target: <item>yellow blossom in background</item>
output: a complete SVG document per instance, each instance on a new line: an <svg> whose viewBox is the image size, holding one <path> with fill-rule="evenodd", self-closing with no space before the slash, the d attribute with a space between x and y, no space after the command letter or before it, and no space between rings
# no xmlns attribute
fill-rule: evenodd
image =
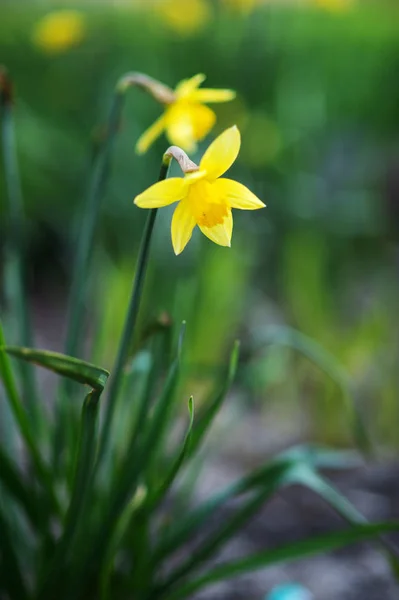
<svg viewBox="0 0 399 600"><path fill-rule="evenodd" d="M79 44L83 40L86 30L85 19L81 12L74 10L59 10L47 14L35 24L32 38L34 43L43 50L49 53L60 53Z"/></svg>
<svg viewBox="0 0 399 600"><path fill-rule="evenodd" d="M139 139L136 146L136 151L140 154L146 152L150 145L165 131L168 139L171 143L180 147L188 152L194 152L197 147L197 142L201 140L209 133L216 121L216 114L204 103L215 103L231 101L236 95L234 91L225 89L208 89L199 87L206 77L202 74L198 74L190 79L181 81L177 86L174 92L174 101L166 105L165 112Z"/></svg>
<svg viewBox="0 0 399 600"><path fill-rule="evenodd" d="M354 4L353 0L313 0L314 4L319 7L331 11L342 12L350 8Z"/></svg>
<svg viewBox="0 0 399 600"><path fill-rule="evenodd" d="M210 21L212 16L210 6L207 0L172 0L159 0L156 4L156 14L170 29L183 36L189 36L200 30Z"/></svg>
<svg viewBox="0 0 399 600"><path fill-rule="evenodd" d="M221 0L222 4L228 8L234 10L236 10L242 13L247 14L251 13L255 8L261 4L265 3L265 0Z"/></svg>
<svg viewBox="0 0 399 600"><path fill-rule="evenodd" d="M198 225L203 234L215 243L224 246L230 246L233 227L232 208L247 210L253 210L262 208L266 205L260 200L245 186L235 181L220 177L228 170L235 160L239 152L241 142L238 128L234 126L225 131L214 140L205 152L197 170L186 173L184 177L174 177L158 182L135 198L134 203L141 208L153 209L166 206L175 202L179 202L173 214L171 229L173 249L176 255L181 253L191 238L194 227Z"/></svg>

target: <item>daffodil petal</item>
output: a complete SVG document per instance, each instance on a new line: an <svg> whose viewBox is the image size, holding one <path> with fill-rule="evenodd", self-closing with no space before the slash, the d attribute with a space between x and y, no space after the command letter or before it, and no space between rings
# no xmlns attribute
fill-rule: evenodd
<svg viewBox="0 0 399 600"><path fill-rule="evenodd" d="M198 88L201 84L206 78L205 74L200 73L188 79L183 80L176 86L175 91L176 96L180 99L185 98Z"/></svg>
<svg viewBox="0 0 399 600"><path fill-rule="evenodd" d="M172 243L176 255L181 253L191 238L193 230L196 224L194 217L191 210L190 203L186 200L184 200L179 203L174 212L171 225Z"/></svg>
<svg viewBox="0 0 399 600"><path fill-rule="evenodd" d="M233 219L231 210L228 210L228 214L224 219L222 224L219 224L212 227L199 226L202 233L212 241L217 244L223 246L231 247L231 241L233 226Z"/></svg>
<svg viewBox="0 0 399 600"><path fill-rule="evenodd" d="M168 108L165 118L167 136L171 143L183 148L187 152L193 152L196 148L196 142L204 138L212 128L216 120L216 115L209 107L202 105L183 102L178 102Z"/></svg>
<svg viewBox="0 0 399 600"><path fill-rule="evenodd" d="M183 178L170 178L156 183L135 198L134 203L141 208L146 208L150 209L163 207L180 200L186 196L188 184Z"/></svg>
<svg viewBox="0 0 399 600"><path fill-rule="evenodd" d="M136 151L138 154L142 154L146 152L152 143L161 135L165 128L165 115L163 115L158 119L142 134L137 142L136 147Z"/></svg>
<svg viewBox="0 0 399 600"><path fill-rule="evenodd" d="M263 202L244 185L236 181L225 178L220 178L211 183L212 193L225 202L232 208L246 210L254 210L262 208L266 206Z"/></svg>
<svg viewBox="0 0 399 600"><path fill-rule="evenodd" d="M189 97L190 101L194 102L203 103L218 103L227 102L233 100L236 96L236 92L232 90L226 89L211 89L203 88L201 89L197 89L192 92Z"/></svg>
<svg viewBox="0 0 399 600"><path fill-rule="evenodd" d="M224 172L228 170L235 160L239 152L241 142L239 130L235 125L222 133L214 140L205 152L201 160L200 165L200 170L207 170L207 179L216 179L221 176Z"/></svg>
<svg viewBox="0 0 399 600"><path fill-rule="evenodd" d="M166 132L167 137L170 143L179 147L189 154L195 152L197 148L197 144L195 138L192 125L188 118L183 120L179 120L172 123L167 127Z"/></svg>

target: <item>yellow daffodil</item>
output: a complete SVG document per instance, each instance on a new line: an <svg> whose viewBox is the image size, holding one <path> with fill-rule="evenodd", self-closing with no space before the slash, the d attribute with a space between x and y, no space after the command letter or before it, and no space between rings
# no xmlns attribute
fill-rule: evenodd
<svg viewBox="0 0 399 600"><path fill-rule="evenodd" d="M174 212L171 225L172 243L176 255L181 253L191 238L194 227L198 225L203 234L220 246L230 246L233 226L232 208L247 210L261 209L265 204L243 185L235 181L221 177L230 167L238 155L241 143L239 130L234 126L225 131L214 140L205 152L198 167L190 161L184 177L173 177L157 183L135 198L134 202L138 207L152 209L179 202Z"/></svg>
<svg viewBox="0 0 399 600"><path fill-rule="evenodd" d="M208 0L190 0L189 6L186 0L160 0L156 5L156 14L158 18L161 18L165 25L181 36L188 37L200 30L211 20L212 14Z"/></svg>
<svg viewBox="0 0 399 600"><path fill-rule="evenodd" d="M59 53L79 44L85 36L85 21L83 15L79 11L73 10L59 10L46 14L36 25L33 32L33 42L44 51L50 53Z"/></svg>
<svg viewBox="0 0 399 600"><path fill-rule="evenodd" d="M335 12L342 12L348 10L353 5L353 0L314 0L315 5L320 8Z"/></svg>
<svg viewBox="0 0 399 600"><path fill-rule="evenodd" d="M227 8L238 11L245 14L250 14L258 6L263 3L263 0L223 0L223 3Z"/></svg>
<svg viewBox="0 0 399 600"><path fill-rule="evenodd" d="M200 84L206 79L205 75L199 74L191 78L180 82L174 91L171 90L171 100L166 105L164 114L139 138L135 150L140 154L144 153L155 140L165 131L169 141L188 152L196 151L197 142L203 139L211 130L216 120L216 114L204 103L216 103L230 101L235 98L235 92L227 89L199 89Z"/></svg>

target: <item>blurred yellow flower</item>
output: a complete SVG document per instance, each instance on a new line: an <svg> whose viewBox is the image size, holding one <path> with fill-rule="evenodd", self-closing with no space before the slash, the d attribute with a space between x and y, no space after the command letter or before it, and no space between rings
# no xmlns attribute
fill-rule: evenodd
<svg viewBox="0 0 399 600"><path fill-rule="evenodd" d="M81 12L74 10L58 10L47 14L40 20L35 25L32 38L34 43L43 50L49 53L60 53L80 43L84 37L86 28L84 17Z"/></svg>
<svg viewBox="0 0 399 600"><path fill-rule="evenodd" d="M151 209L166 206L175 202L179 202L174 212L171 225L172 243L176 255L181 253L191 238L194 227L198 225L203 234L215 243L224 246L230 246L233 226L232 208L247 210L253 210L262 208L266 205L260 200L245 186L235 181L220 177L228 170L235 160L239 152L241 142L238 128L234 126L225 131L214 140L205 152L200 162L199 167L186 173L184 177L173 177L157 183L135 198L134 203L141 208Z"/></svg>
<svg viewBox="0 0 399 600"><path fill-rule="evenodd" d="M207 0L190 0L190 3L185 0L159 0L156 6L156 13L169 28L181 35L188 36L203 28L211 19L211 10Z"/></svg>
<svg viewBox="0 0 399 600"><path fill-rule="evenodd" d="M347 10L353 4L353 0L313 0L314 4L319 7L322 8L333 11L337 11L339 12Z"/></svg>
<svg viewBox="0 0 399 600"><path fill-rule="evenodd" d="M198 89L200 85L206 78L204 74L198 74L190 79L181 81L173 92L174 100L166 105L165 112L139 139L136 146L136 151L140 154L146 152L150 145L165 131L170 142L189 152L196 151L197 142L203 139L211 130L216 120L216 114L204 103L215 103L231 101L236 95L234 91L225 89Z"/></svg>
<svg viewBox="0 0 399 600"><path fill-rule="evenodd" d="M239 11L239 12L248 14L252 12L255 8L264 2L264 0L222 0L222 3L228 8Z"/></svg>

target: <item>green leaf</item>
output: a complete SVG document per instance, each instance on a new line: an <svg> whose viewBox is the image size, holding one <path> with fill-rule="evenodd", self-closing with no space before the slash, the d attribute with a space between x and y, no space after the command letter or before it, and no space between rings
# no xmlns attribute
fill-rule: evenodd
<svg viewBox="0 0 399 600"><path fill-rule="evenodd" d="M188 400L189 419L189 423L183 444L180 451L175 458L169 472L160 487L158 491L155 492L154 497L146 506L147 511L150 506L152 511L159 502L166 494L172 485L186 458L189 450L194 419L194 403L192 395Z"/></svg>
<svg viewBox="0 0 399 600"><path fill-rule="evenodd" d="M271 487L276 490L286 485L300 480L303 466L307 464L314 467L345 468L352 467L359 464L358 456L353 453L332 451L325 448L314 446L298 446L282 453L265 465L260 467L216 494L189 513L173 525L173 529L154 549L153 562L163 561L168 555L185 544L203 527L205 522L212 517L217 509L230 500L250 491L257 490L260 494Z"/></svg>
<svg viewBox="0 0 399 600"><path fill-rule="evenodd" d="M360 448L366 453L370 453L371 445L362 417L357 407L351 391L352 384L349 376L333 355L326 350L314 340L293 328L281 326L268 327L260 345L271 344L276 344L290 347L301 353L328 375L340 387L345 408L348 412L355 439Z"/></svg>
<svg viewBox="0 0 399 600"><path fill-rule="evenodd" d="M73 544L78 532L78 528L83 520L82 516L85 510L92 484L95 460L96 425L98 409L98 403L100 392L92 391L87 396L83 405L80 436L75 464L75 471L72 494L67 512L64 531L56 549L55 554L48 570L45 574L42 586L39 594L41 598L53 598L59 587L64 568L73 552ZM85 529L83 525L80 535L86 537Z"/></svg>
<svg viewBox="0 0 399 600"><path fill-rule="evenodd" d="M40 512L38 500L34 489L28 487L23 480L23 474L17 469L4 451L0 448L0 481L5 489L20 506L24 511L27 517L33 526L38 526L40 522L39 517Z"/></svg>
<svg viewBox="0 0 399 600"><path fill-rule="evenodd" d="M197 532L203 528L205 522L213 516L216 510L232 499L257 488L264 490L270 486L274 489L285 485L292 480L292 470L296 463L289 459L282 459L278 458L228 486L191 511L178 522L174 523L174 526L169 535L165 535L154 549L152 559L154 563L161 561L189 541Z"/></svg>
<svg viewBox="0 0 399 600"><path fill-rule="evenodd" d="M304 464L297 473L298 481L308 488L313 490L317 494L344 519L350 524L354 525L368 523L367 519L338 491L311 467ZM386 554L395 576L398 577L399 569L399 563L396 551L387 540L382 538L378 541Z"/></svg>
<svg viewBox="0 0 399 600"><path fill-rule="evenodd" d="M28 595L25 583L22 575L22 571L13 545L12 535L8 523L0 511L0 572L1 590L10 598L16 598L19 600L28 600Z"/></svg>
<svg viewBox="0 0 399 600"><path fill-rule="evenodd" d="M103 390L109 376L109 372L102 368L81 360L55 352L18 347L6 346L4 349L8 354L19 359L30 362L80 383L85 384L100 392Z"/></svg>
<svg viewBox="0 0 399 600"><path fill-rule="evenodd" d="M255 494L239 508L235 512L233 516L220 524L215 533L209 535L203 543L189 554L187 559L169 575L165 582L157 589L161 593L172 586L182 578L201 567L203 563L213 557L221 547L239 531L243 528L248 521L255 516L258 511L277 489L289 481L283 474L283 480L276 479L273 485L268 486Z"/></svg>
<svg viewBox="0 0 399 600"><path fill-rule="evenodd" d="M192 437L190 447L190 455L193 455L201 443L207 431L211 425L220 408L231 385L235 377L238 363L240 343L239 343L238 339L234 344L231 354L226 378L221 390L214 400L210 405L205 407L198 417L192 433Z"/></svg>
<svg viewBox="0 0 399 600"><path fill-rule="evenodd" d="M189 597L199 590L211 584L279 563L300 559L320 553L332 551L347 545L365 541L383 534L399 530L399 522L384 522L371 524L358 525L346 530L331 533L287 544L278 548L253 554L246 558L220 565L208 571L205 575L185 584L174 592L167 591L167 600L182 600Z"/></svg>
<svg viewBox="0 0 399 600"><path fill-rule="evenodd" d="M83 549L82 554L74 565L73 577L75 581L74 585L78 585L78 580L88 580L92 577L96 577L99 568L110 561L109 550L109 544L117 530L121 515L125 514L126 507L132 501L140 481L144 476L146 470L159 446L167 420L178 378L180 365L179 365L178 353L169 370L162 393L155 406L151 420L146 425L139 438L133 437L125 455L117 485L110 490L109 502L102 514L101 522L94 533L90 546Z"/></svg>
<svg viewBox="0 0 399 600"><path fill-rule="evenodd" d="M18 394L9 360L5 352L4 339L2 328L0 323L0 374L2 378L11 410L18 425L22 437L29 451L29 457L35 470L37 477L47 492L53 510L58 515L61 513L60 506L53 487L53 482L47 467L43 460L38 447L36 438L33 433L30 422Z"/></svg>
<svg viewBox="0 0 399 600"><path fill-rule="evenodd" d="M24 253L24 234L25 222L24 205L18 159L14 119L14 105L11 98L2 103L1 120L1 145L4 168L4 176L6 193L8 201L7 212L7 234L6 241L4 289L10 310L15 319L17 332L17 342L24 345L30 346L33 342L32 326L29 312L25 282ZM31 364L21 364L21 380L24 402L28 409L30 419L36 431L43 433L41 429L42 423L39 417L38 389L36 380ZM13 83L2 68L1 79L3 90L6 84L11 90Z"/></svg>

